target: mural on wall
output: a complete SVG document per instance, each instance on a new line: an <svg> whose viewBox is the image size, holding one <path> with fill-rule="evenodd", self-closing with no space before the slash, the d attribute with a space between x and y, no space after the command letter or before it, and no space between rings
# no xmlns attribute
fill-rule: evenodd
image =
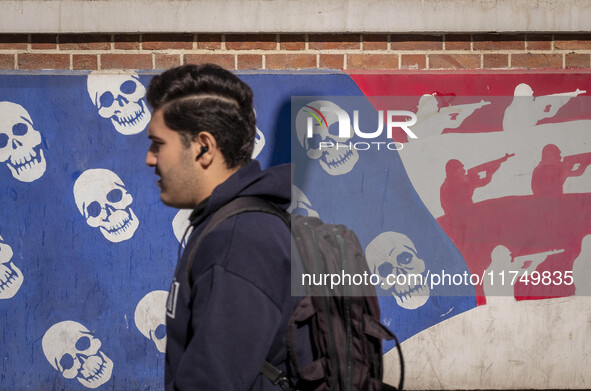
<svg viewBox="0 0 591 391"><path fill-rule="evenodd" d="M34 128L33 121L25 108L18 104L4 101L0 103L0 162L5 163L14 178L23 182L31 182L37 180L45 173L46 165L42 144L42 137L40 132Z"/></svg>
<svg viewBox="0 0 591 391"><path fill-rule="evenodd" d="M104 384L110 379L114 365L112 360L101 350L102 344L100 340L84 326L77 322L68 320L60 322L50 327L44 335L42 341L43 353L50 364L66 379L77 379L84 387L94 389Z"/></svg>
<svg viewBox="0 0 591 391"><path fill-rule="evenodd" d="M579 74L523 74L351 75L340 73L296 74L249 73L240 75L254 90L258 132L253 155L266 167L291 161L295 164L292 211L347 225L357 233L373 273L379 276L378 290L383 321L402 341L471 313L488 302L486 295L507 295L515 302L585 293L584 275L589 275L591 244L591 157L591 116L586 99L591 77ZM0 273L0 306L3 310L2 371L7 389L37 388L49 383L60 389L161 389L166 332L163 312L179 248L190 211L172 209L161 204L154 174L144 163L149 141L145 132L151 113L145 102L145 89L152 74L132 73L122 74L0 74L0 81ZM414 113L416 140L395 131L396 148L386 148L386 131L377 136L382 149L344 148L323 151L325 143L348 145L369 141L355 132L360 127L367 133L377 129L378 111L390 109L379 96L396 97L396 108ZM516 283L497 293L498 284L455 286L451 295L445 286L428 284L428 275L498 274L502 272L524 275L539 272L539 284ZM427 278L421 283L390 283L385 277L419 274ZM351 113L355 108L362 113L355 123L340 124L339 111ZM341 137L339 128L348 126L351 137ZM555 273L547 285L543 272ZM386 343L383 350L390 351L394 344ZM306 137L309 123L313 137Z"/></svg>
<svg viewBox="0 0 591 391"><path fill-rule="evenodd" d="M100 229L101 234L108 240L115 243L130 239L138 228L140 222L131 207L134 198L128 193L122 180L112 171L104 169L91 169L83 172L75 182L73 191L76 204L81 215L86 219L86 223L91 227Z"/></svg>
<svg viewBox="0 0 591 391"><path fill-rule="evenodd" d="M479 108L458 127L449 127L438 135L423 139L409 140L402 134L396 136L405 146L399 153L412 184L426 206L460 251L471 273L487 276L476 288L478 303L486 303L484 288L513 289L516 300L569 296L575 292L573 262L580 252L583 237L591 232L591 169L587 169L591 162L589 100L587 96L588 75L524 74L487 76L472 75L437 77L431 75L418 87L405 81L405 77L371 76L353 76L367 95L380 95L396 88L397 94L434 93L442 106L456 107L484 96L485 105ZM502 277L516 280L514 284L501 284Z"/></svg>
<svg viewBox="0 0 591 391"><path fill-rule="evenodd" d="M88 94L94 105L98 110L99 116L106 119L110 119L115 130L124 135L132 135L142 132L148 125L151 118L151 114L147 107L145 97L146 89L142 83L140 83L138 75L134 73L130 74L105 74L94 72L87 77L87 84Z"/></svg>
<svg viewBox="0 0 591 391"><path fill-rule="evenodd" d="M141 299L136 308L134 318L136 326L143 336L152 341L159 352L164 353L166 346L166 303L168 296L168 291L161 290L157 290L149 293Z"/></svg>
<svg viewBox="0 0 591 391"><path fill-rule="evenodd" d="M23 283L24 277L20 269L12 262L13 252L11 248L7 243L3 243L3 239L1 235L0 238L0 299L10 299L17 293Z"/></svg>

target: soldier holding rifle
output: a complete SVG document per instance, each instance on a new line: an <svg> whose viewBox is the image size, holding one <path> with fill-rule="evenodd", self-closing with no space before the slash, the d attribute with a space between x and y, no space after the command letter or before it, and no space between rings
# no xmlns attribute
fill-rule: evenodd
<svg viewBox="0 0 591 391"><path fill-rule="evenodd" d="M440 189L440 196L442 207L446 215L452 214L455 212L460 211L473 204L472 197L475 189L485 186L490 183L495 172L502 166L500 165L515 154L505 154L505 156L495 160L487 162L469 169L466 171L463 164L457 159L452 159L447 162L446 167L446 177ZM485 174L481 177L481 173Z"/></svg>

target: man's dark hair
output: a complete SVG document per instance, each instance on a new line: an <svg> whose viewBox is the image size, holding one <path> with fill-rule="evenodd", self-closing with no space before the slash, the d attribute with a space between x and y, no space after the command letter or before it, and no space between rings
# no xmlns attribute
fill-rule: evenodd
<svg viewBox="0 0 591 391"><path fill-rule="evenodd" d="M147 101L154 110L161 108L165 124L170 128L180 133L183 144L187 147L202 130L211 133L215 139L228 168L241 167L250 161L254 145L256 119L253 107L253 94L249 86L228 70L213 64L203 64L201 65L185 65L172 68L152 78L147 90Z"/></svg>

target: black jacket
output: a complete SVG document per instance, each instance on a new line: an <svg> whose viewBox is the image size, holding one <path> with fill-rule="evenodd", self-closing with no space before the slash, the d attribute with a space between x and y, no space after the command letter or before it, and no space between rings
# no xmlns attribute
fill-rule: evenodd
<svg viewBox="0 0 591 391"><path fill-rule="evenodd" d="M287 355L285 344L285 333L288 320L301 298L290 296L290 233L284 222L276 216L259 212L247 212L231 217L220 224L203 239L193 258L191 271L194 284L190 290L187 281L187 259L200 233L216 210L238 196L258 196L273 201L285 209L290 204L291 186L290 166L284 165L261 171L258 161L252 161L214 189L205 205L191 215L191 221L195 228L178 263L167 306L167 343L165 377L166 390L276 390L280 390L260 374L261 365L265 359L285 370Z"/></svg>

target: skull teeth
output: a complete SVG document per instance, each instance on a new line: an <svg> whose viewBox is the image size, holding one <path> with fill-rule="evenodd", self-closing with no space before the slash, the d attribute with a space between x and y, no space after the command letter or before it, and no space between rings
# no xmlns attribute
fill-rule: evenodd
<svg viewBox="0 0 591 391"><path fill-rule="evenodd" d="M107 230L109 233L117 235L118 234L124 232L128 229L131 224L131 216L127 215L129 216L124 218L123 219L113 226Z"/></svg>
<svg viewBox="0 0 591 391"><path fill-rule="evenodd" d="M347 149L343 154L338 157L338 159L333 160L329 161L326 159L324 160L327 166L331 168L333 168L341 166L349 161L353 155L353 151L349 149Z"/></svg>
<svg viewBox="0 0 591 391"><path fill-rule="evenodd" d="M3 266L5 265L0 265L0 290L2 290L10 286L18 277L18 273L13 269L9 267ZM13 266L12 263L11 266Z"/></svg>
<svg viewBox="0 0 591 391"><path fill-rule="evenodd" d="M0 263L0 299L5 299L13 297L19 289L23 281L23 276L19 269L11 262L8 267Z"/></svg>
<svg viewBox="0 0 591 391"><path fill-rule="evenodd" d="M85 362L81 371L80 375L87 381L92 382L100 379L104 376L106 367L107 367L106 363L100 356L96 355L88 358Z"/></svg>
<svg viewBox="0 0 591 391"><path fill-rule="evenodd" d="M105 238L113 242L119 242L128 239L132 237L139 224L139 221L129 206L128 208L115 211L115 213L109 217L117 222L110 225L108 219L105 223L108 225L99 226Z"/></svg>
<svg viewBox="0 0 591 391"><path fill-rule="evenodd" d="M404 308L409 309L415 309L423 305L428 299L430 294L430 290L427 284L422 285L418 285L413 289L407 290L403 293L399 292L398 286L397 285L393 294L398 305Z"/></svg>
<svg viewBox="0 0 591 391"><path fill-rule="evenodd" d="M125 117L116 115L112 117L119 125L128 126L134 126L143 119L144 114L144 110L143 106L139 105L139 109L134 111L134 113L130 115Z"/></svg>
<svg viewBox="0 0 591 391"><path fill-rule="evenodd" d="M8 167L9 167L14 176L18 176L29 170L34 168L41 164L44 158L43 155L43 150L39 148L39 154L32 150L21 157L17 159L12 160L8 163Z"/></svg>

